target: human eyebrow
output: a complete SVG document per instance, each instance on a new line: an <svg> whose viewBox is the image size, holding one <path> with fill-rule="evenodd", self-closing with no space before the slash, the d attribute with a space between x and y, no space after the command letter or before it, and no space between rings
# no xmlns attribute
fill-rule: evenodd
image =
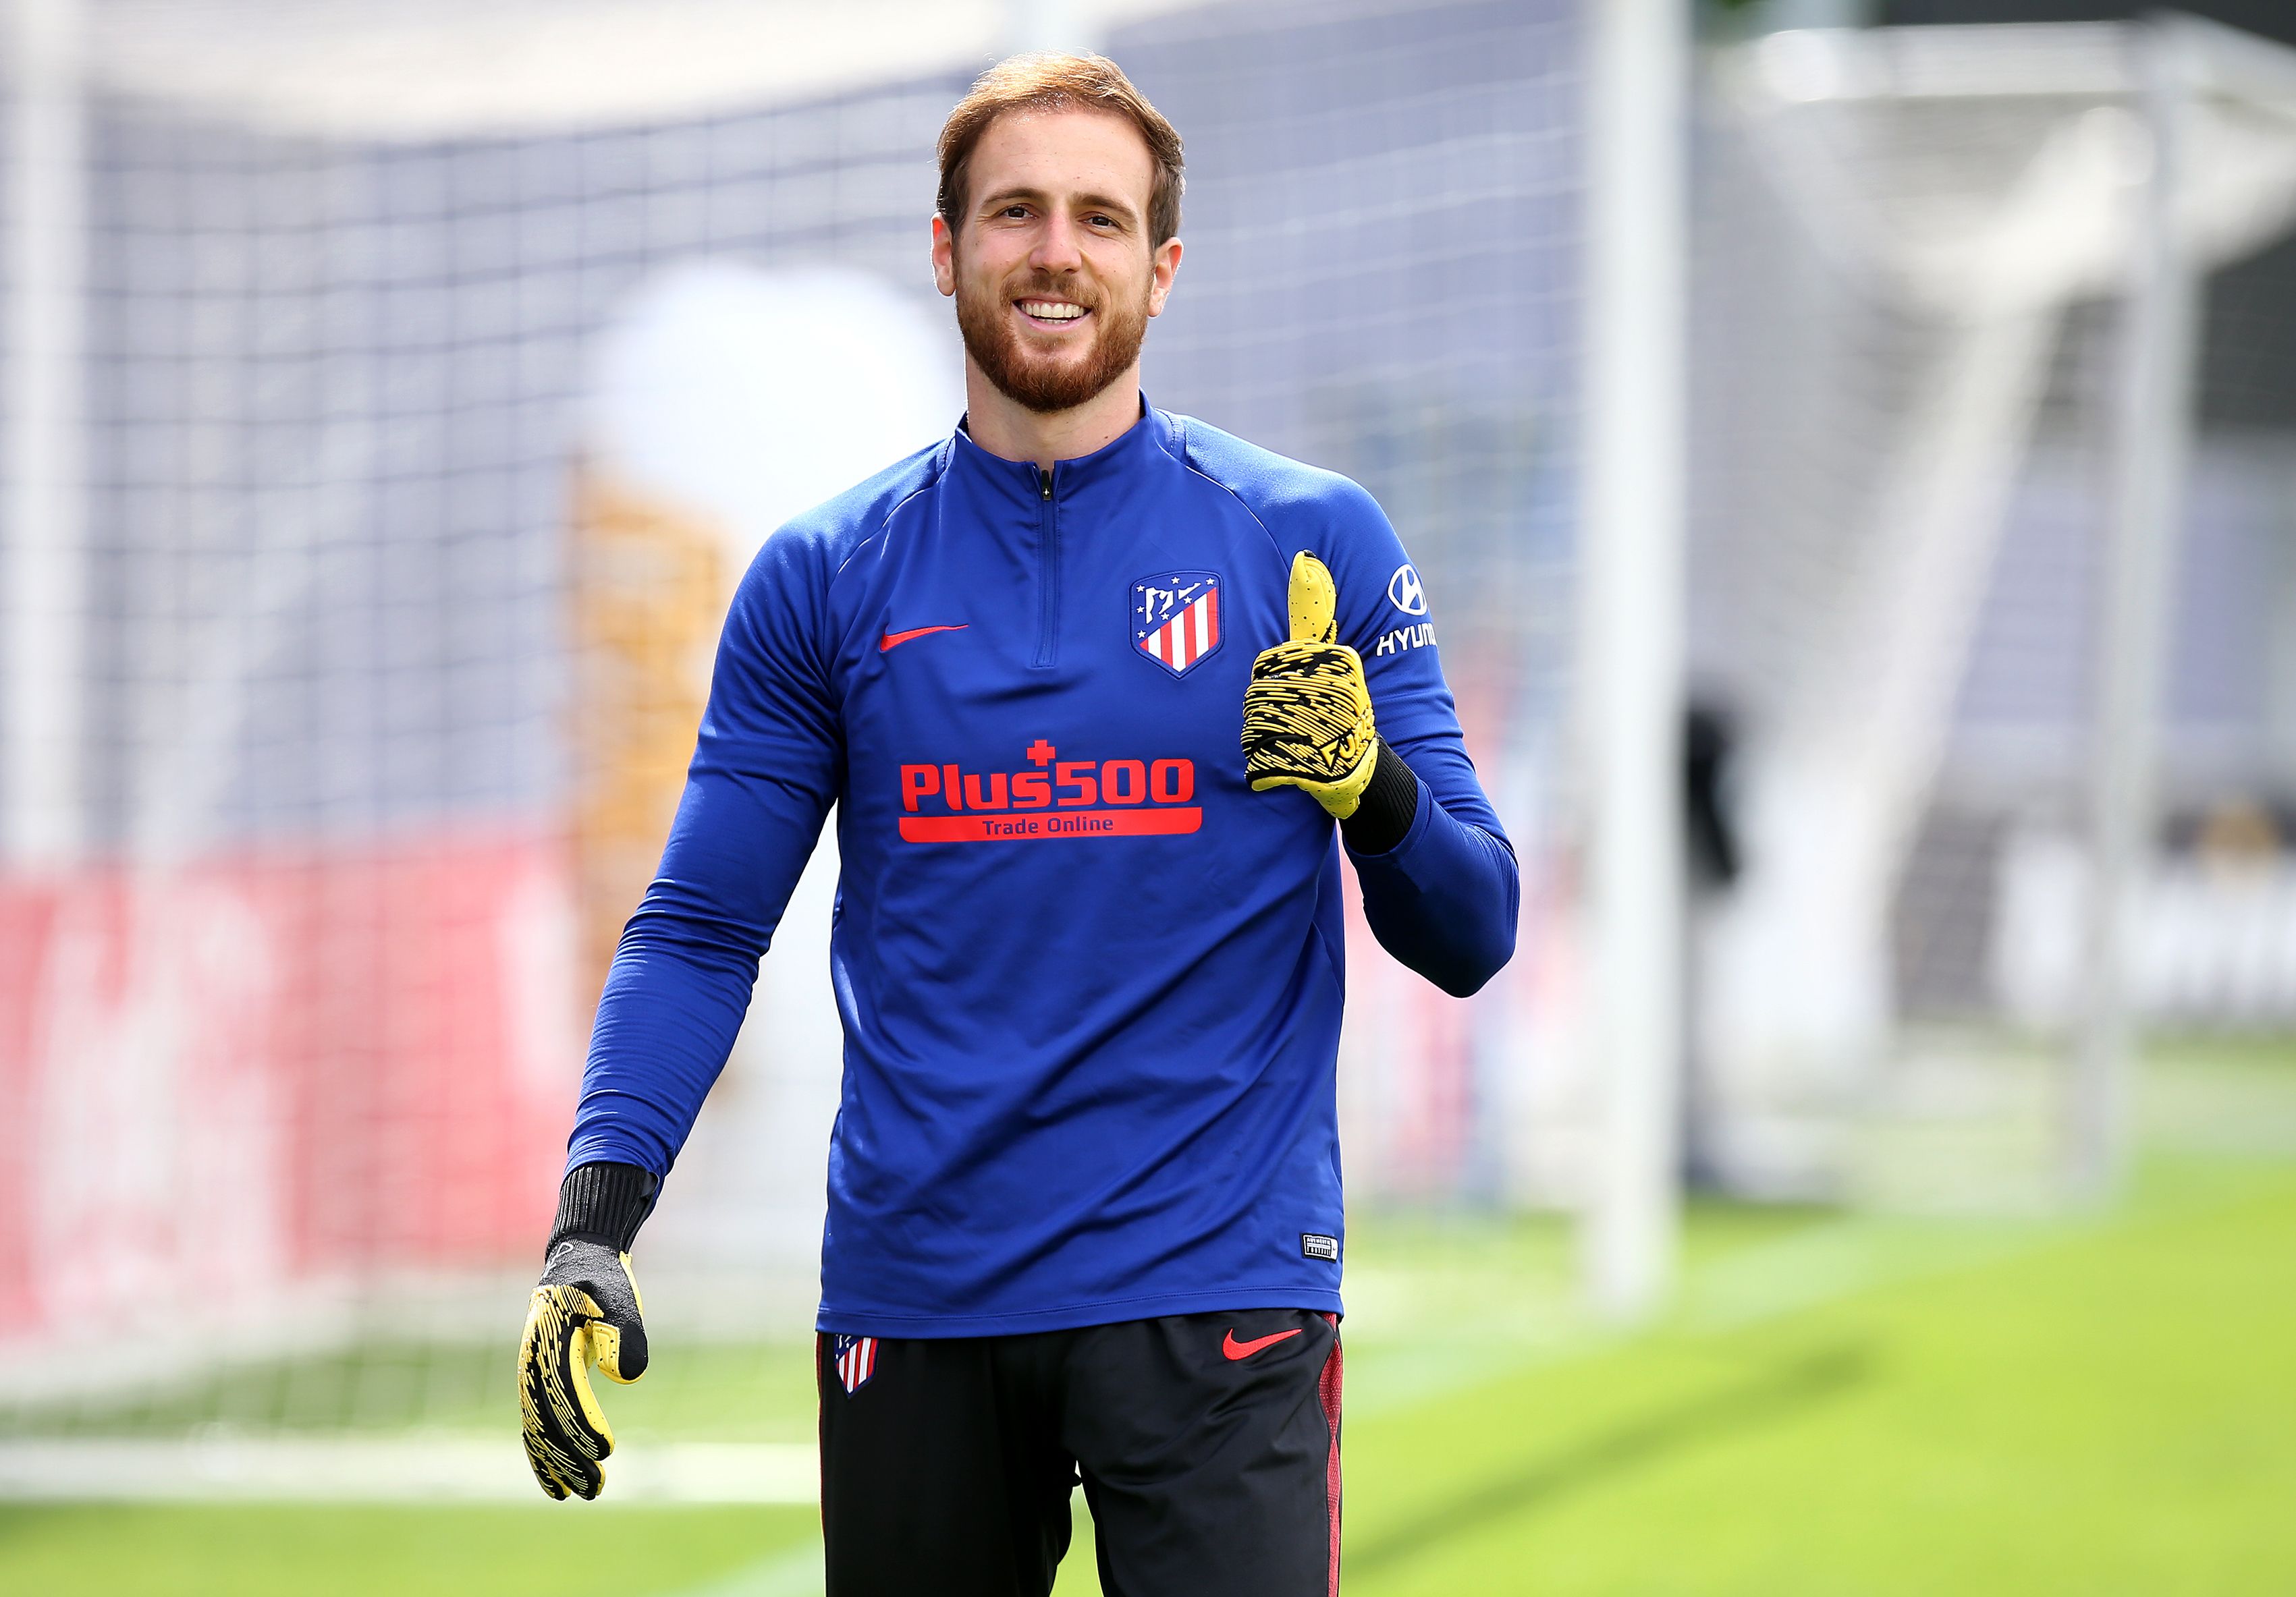
<svg viewBox="0 0 2296 1597"><path fill-rule="evenodd" d="M986 196L980 203L979 213L985 217L1015 203L1044 204L1046 197L1042 191L1026 187L1013 187Z"/></svg>
<svg viewBox="0 0 2296 1597"><path fill-rule="evenodd" d="M1118 221L1128 225L1137 224L1138 213L1126 201L1110 197L1094 194L1077 196L1076 203L1078 209L1107 212Z"/></svg>
<svg viewBox="0 0 2296 1597"><path fill-rule="evenodd" d="M1126 227L1137 226L1139 213L1127 201L1092 192L1073 196L1071 203L1078 209L1103 212ZM1027 186L1013 186L985 196L980 204L980 215L985 217L1013 204L1022 203L1048 207L1051 200L1045 191Z"/></svg>

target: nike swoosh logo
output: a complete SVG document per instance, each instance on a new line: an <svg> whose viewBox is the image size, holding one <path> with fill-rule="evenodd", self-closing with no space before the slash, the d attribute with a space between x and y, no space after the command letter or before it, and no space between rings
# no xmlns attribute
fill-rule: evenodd
<svg viewBox="0 0 2296 1597"><path fill-rule="evenodd" d="M889 632L882 635L881 641L881 652L887 651L901 643L929 634L952 630L964 630L967 624L930 626L896 633Z"/></svg>
<svg viewBox="0 0 2296 1597"><path fill-rule="evenodd" d="M1245 1359L1277 1342L1303 1334L1300 1329L1295 1328L1241 1343L1236 1341L1232 1329L1226 1333L1222 1350L1226 1358L1231 1361Z"/></svg>

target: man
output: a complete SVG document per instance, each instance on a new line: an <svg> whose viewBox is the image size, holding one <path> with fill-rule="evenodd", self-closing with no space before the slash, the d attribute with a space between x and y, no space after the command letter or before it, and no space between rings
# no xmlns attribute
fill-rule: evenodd
<svg viewBox="0 0 2296 1597"><path fill-rule="evenodd" d="M636 1378L647 1355L627 1251L741 1025L757 963L832 803L842 858L832 964L846 1040L842 1104L832 1139L817 1362L828 1588L832 1596L1048 1593L1081 1473L1109 1593L1306 1597L1338 1585L1341 1203L1333 1092L1342 992L1341 839L1381 942L1451 993L1476 990L1513 951L1516 864L1466 758L1414 572L1378 506L1357 487L1144 404L1138 352L1180 266L1181 141L1112 63L1098 58L1025 57L985 74L944 128L931 266L964 332L969 410L953 435L777 531L744 577L728 618L689 780L658 874L623 938L600 1007L557 1220L521 1361L528 1448L546 1492L594 1496L611 1439L585 1375L586 1355L619 1380Z"/></svg>

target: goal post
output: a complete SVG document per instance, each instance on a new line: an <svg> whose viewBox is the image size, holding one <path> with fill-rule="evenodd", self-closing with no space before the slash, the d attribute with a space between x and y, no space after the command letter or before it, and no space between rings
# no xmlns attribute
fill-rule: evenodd
<svg viewBox="0 0 2296 1597"><path fill-rule="evenodd" d="M1607 1318L1638 1320L1660 1306L1670 1286L1678 1217L1682 921L1683 563L1685 452L1688 91L1690 8L1676 0L1593 0L1588 8L1582 516L1579 535L1581 716L1587 790L1589 1062L1595 1084L1595 1156L1583 1216L1582 1262L1589 1299Z"/></svg>
<svg viewBox="0 0 2296 1597"><path fill-rule="evenodd" d="M2226 225L2198 195L2211 155L2198 147L2202 117L2236 106L2296 137L2296 53L2189 15L2161 13L2130 29L2130 72L2149 141L2149 158L2130 193L2134 224L2125 291L2126 322L2114 370L2112 512L2095 668L2099 686L2090 766L2092 887L2087 898L2081 981L2084 997L2066 1102L2065 1173L2073 1191L2092 1198L2110 1196L2126 1177L2133 1079L2139 1059L2136 995L2136 924L2152 840L2159 827L2162 715L2173 610L2177 528L2186 493L2197 410L2197 350L2207 258ZM2284 212L2291 178L2284 170L2276 185Z"/></svg>
<svg viewBox="0 0 2296 1597"><path fill-rule="evenodd" d="M0 571L0 636L4 636L4 748L0 750L0 859L48 870L68 865L82 843L81 764L84 722L84 469L81 401L85 249L85 23L82 0L12 0L5 22L12 45L7 77L6 375L0 470L7 472L5 561Z"/></svg>
<svg viewBox="0 0 2296 1597"><path fill-rule="evenodd" d="M2067 1097L2066 1173L2070 1186L2087 1196L2108 1196L2120 1185L2127 1158L2128 1102L2135 1053L2130 923L2157 822L2156 775L2176 528L2190 452L2199 287L2180 210L2192 154L2190 103L2201 64L2179 20L2156 18L2130 29L2130 74L2147 139L2141 176L2128 185L2131 216L2124 324L2113 378L2114 466L2095 669L2098 690L2090 760L2092 886L2088 897L2083 1003Z"/></svg>
<svg viewBox="0 0 2296 1597"><path fill-rule="evenodd" d="M2132 916L2159 860L2153 820L2170 615L2190 501L2195 317L2205 278L2296 226L2296 127L2282 47L2175 17L2138 24L2014 25L1784 32L1724 53L1716 63L1701 249L1705 305L1697 552L1703 576L1695 666L1743 712L1738 797L1748 871L1702 924L1699 1048L1719 1107L1698 1133L1729 1184L1784 1196L1855 1191L1861 1126L1883 1100L1912 1091L1915 1004L1906 993L1911 916L1971 948L1941 1008L1958 1028L1930 1061L1982 1093L1980 1056L2050 1055L2061 1180L2111 1184L2138 977ZM2071 911L1970 907L1984 890L1939 877L1948 868L2020 880L2016 837L2038 827L2085 837ZM1984 989L1985 962L2024 960L2035 924L2062 919L2071 946L2046 1024ZM2046 586L2029 571L2045 538L2059 561L2094 528L2094 552ZM1936 851L1956 834L1975 856L1953 867ZM2007 635L2030 640L2021 663L1997 653Z"/></svg>

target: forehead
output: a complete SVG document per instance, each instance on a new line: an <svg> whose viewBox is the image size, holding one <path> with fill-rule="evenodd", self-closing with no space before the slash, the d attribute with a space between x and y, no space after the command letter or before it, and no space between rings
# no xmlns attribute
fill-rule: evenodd
<svg viewBox="0 0 2296 1597"><path fill-rule="evenodd" d="M1119 114L1091 109L1011 111L999 116L983 134L968 164L967 186L976 206L993 194L1014 189L1031 189L1049 194L1087 192L1129 199L1143 216L1146 215L1153 176L1153 158L1137 129Z"/></svg>

